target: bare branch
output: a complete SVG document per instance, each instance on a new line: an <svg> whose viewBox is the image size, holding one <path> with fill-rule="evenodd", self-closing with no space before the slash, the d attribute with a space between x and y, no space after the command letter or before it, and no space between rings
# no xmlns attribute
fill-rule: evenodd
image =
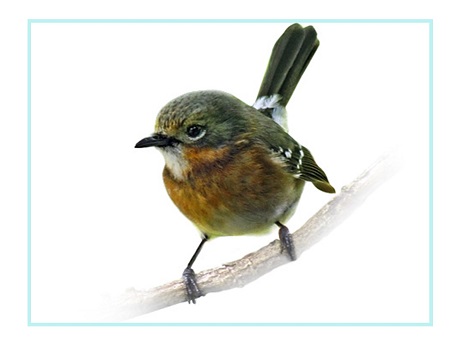
<svg viewBox="0 0 460 345"><path fill-rule="evenodd" d="M350 184L343 187L340 193L325 205L300 228L293 235L297 255L299 256L306 250L326 236L343 221L377 188L395 174L400 166L400 160L396 153L392 152L381 157ZM244 286L276 268L291 261L285 255L281 253L279 240L275 240L266 246L235 261L196 274L197 281L203 293L207 294ZM152 312L166 307L186 301L185 289L182 280L176 280L148 290L143 291L132 289L128 290L116 300L105 306L101 318L107 321L118 321L125 320Z"/></svg>

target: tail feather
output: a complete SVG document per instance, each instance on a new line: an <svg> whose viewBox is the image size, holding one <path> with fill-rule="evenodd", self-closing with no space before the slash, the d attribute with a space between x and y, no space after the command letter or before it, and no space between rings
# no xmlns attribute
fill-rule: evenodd
<svg viewBox="0 0 460 345"><path fill-rule="evenodd" d="M310 61L318 48L319 43L315 29L311 26L303 28L300 24L292 24L286 30L274 45L267 69L262 82L257 98L268 97L277 94L282 97L278 104L285 107L290 99L297 85Z"/></svg>

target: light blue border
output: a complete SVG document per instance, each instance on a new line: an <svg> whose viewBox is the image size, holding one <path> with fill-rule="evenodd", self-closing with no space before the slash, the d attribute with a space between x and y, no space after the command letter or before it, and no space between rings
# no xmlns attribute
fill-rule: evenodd
<svg viewBox="0 0 460 345"><path fill-rule="evenodd" d="M27 315L28 325L41 327L50 326L82 326L86 327L113 326L131 327L160 326L172 327L218 326L259 327L257 326L272 327L286 326L297 327L313 326L336 327L360 327L365 326L408 327L433 326L433 19L428 19L28 19L28 60L27 64L28 76L28 111L27 118L28 152L27 156L28 166L27 176L28 196L27 208L28 214L28 239L27 243L28 265ZM44 23L48 24L65 23L109 23L113 24L126 23L191 23L294 23L293 22L306 23L316 23L361 24L365 23L390 24L400 23L409 24L427 24L429 28L429 151L429 259L429 313L427 322L401 323L271 323L128 323L39 323L31 321L31 290L32 286L31 275L31 167L31 93L32 25Z"/></svg>
<svg viewBox="0 0 460 345"><path fill-rule="evenodd" d="M422 23L432 25L432 19L30 19L28 23L111 23L180 23L208 23L235 23L239 24L248 23L291 23L295 22L304 23L350 23L354 24L371 23L405 23L409 24Z"/></svg>
<svg viewBox="0 0 460 345"><path fill-rule="evenodd" d="M429 22L429 149L429 220L429 315L429 322L432 327L433 323L433 22L431 19Z"/></svg>
<svg viewBox="0 0 460 345"><path fill-rule="evenodd" d="M28 98L28 107L27 136L28 136L27 147L28 151L27 156L27 194L28 228L27 244L28 256L27 260L28 266L28 285L27 296L28 302L27 306L28 310L28 324L31 325L32 324L31 319L31 27L32 21L29 20L28 25L28 63L27 67L28 73L28 84L27 88Z"/></svg>

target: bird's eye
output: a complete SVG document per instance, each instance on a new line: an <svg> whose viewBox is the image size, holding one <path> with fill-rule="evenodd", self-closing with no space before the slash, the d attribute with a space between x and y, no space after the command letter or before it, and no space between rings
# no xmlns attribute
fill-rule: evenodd
<svg viewBox="0 0 460 345"><path fill-rule="evenodd" d="M205 135L206 131L204 127L199 125L192 125L188 127L186 131L189 138L193 140L197 140L201 138Z"/></svg>

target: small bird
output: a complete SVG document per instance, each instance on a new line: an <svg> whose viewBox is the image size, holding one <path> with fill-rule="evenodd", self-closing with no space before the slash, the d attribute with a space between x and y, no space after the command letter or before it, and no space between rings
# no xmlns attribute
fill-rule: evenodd
<svg viewBox="0 0 460 345"><path fill-rule="evenodd" d="M285 108L305 70L319 45L316 30L312 26L302 27L299 23L289 26L275 44L257 97L253 106L248 105L237 98L225 92L212 90L191 92L175 98L163 107L157 116L154 133L138 142L135 148L157 147L166 159L162 178L169 196L182 213L198 228L202 235L202 240L182 274L188 302L193 302L203 295L197 283L192 267L205 242L216 237L265 233L278 226L282 251L286 252L291 260L296 260L294 244L288 228L284 225L293 214L299 201L306 181L310 182L322 192L335 193L323 170L317 165L311 153L288 134Z"/></svg>

